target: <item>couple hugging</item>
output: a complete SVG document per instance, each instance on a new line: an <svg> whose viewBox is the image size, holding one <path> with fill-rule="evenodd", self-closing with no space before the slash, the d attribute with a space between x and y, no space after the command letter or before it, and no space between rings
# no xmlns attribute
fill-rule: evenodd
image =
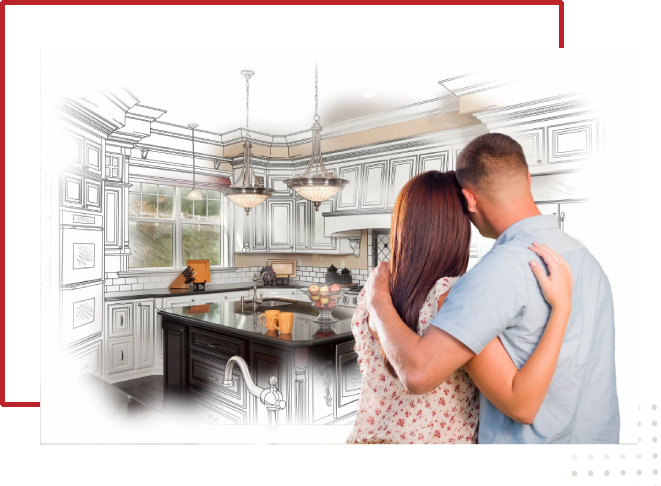
<svg viewBox="0 0 661 486"><path fill-rule="evenodd" d="M375 268L361 294L351 325L363 380L355 424L347 442L354 443L618 443L620 421L615 379L613 301L609 282L598 262L582 244L560 230L555 216L541 216L530 190L530 177L522 148L514 139L502 134L485 134L473 140L459 153L455 172L426 171L410 180L400 192L391 218L391 261ZM484 237L497 239L492 249L468 272L471 221Z"/></svg>

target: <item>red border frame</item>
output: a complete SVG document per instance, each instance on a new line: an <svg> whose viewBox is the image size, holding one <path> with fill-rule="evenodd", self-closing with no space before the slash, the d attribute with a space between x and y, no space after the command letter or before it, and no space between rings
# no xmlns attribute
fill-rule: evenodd
<svg viewBox="0 0 661 486"><path fill-rule="evenodd" d="M183 4L175 0L156 1L100 0L7 0L3 2L0 16L3 28L5 24L5 5L12 5L44 6L51 5L185 5L218 5L214 2L197 0L196 2ZM564 2L560 0L449 0L424 1L419 0L415 3L406 5L418 5L497 6L559 6L559 48L564 48ZM5 315L3 315L0 336L0 407L39 407L41 402L5 402L6 359L5 348ZM1 216L0 245L3 251L3 258L0 258L0 274L5 275L5 209L3 204ZM2 69L3 73L2 84L3 91L2 102L2 111L5 111L5 57L6 39L3 35L2 44ZM355 5L345 0L338 0L330 2L299 3L303 5ZM399 5L399 3L392 1L363 0L359 5ZM298 3L281 3L275 0L268 0L259 2L248 2L243 4L260 5L298 5ZM5 188L5 161L3 152L3 169L0 173L0 181ZM4 310L6 297L4 291L0 301L1 306ZM2 146L5 147L5 133L3 129L2 138ZM233 4L228 2L227 6Z"/></svg>

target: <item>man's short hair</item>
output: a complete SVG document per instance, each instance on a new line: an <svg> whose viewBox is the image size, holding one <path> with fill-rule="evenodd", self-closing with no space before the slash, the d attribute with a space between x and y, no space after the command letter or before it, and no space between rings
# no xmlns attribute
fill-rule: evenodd
<svg viewBox="0 0 661 486"><path fill-rule="evenodd" d="M462 187L478 187L485 182L492 181L496 182L504 179L523 176L527 177L528 167L523 150L520 144L512 138L504 134L498 133L488 133L475 138L462 150L458 156L456 164L456 174L458 181Z"/></svg>

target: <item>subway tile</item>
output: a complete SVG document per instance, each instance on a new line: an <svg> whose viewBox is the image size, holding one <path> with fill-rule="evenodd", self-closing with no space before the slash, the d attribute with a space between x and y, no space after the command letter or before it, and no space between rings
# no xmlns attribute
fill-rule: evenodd
<svg viewBox="0 0 661 486"><path fill-rule="evenodd" d="M112 285L112 279L108 278L104 280L104 285Z"/></svg>
<svg viewBox="0 0 661 486"><path fill-rule="evenodd" d="M138 283L148 283L150 282L150 278L148 277L139 277L138 279Z"/></svg>
<svg viewBox="0 0 661 486"><path fill-rule="evenodd" d="M120 291L131 291L132 289L131 285L120 285Z"/></svg>
<svg viewBox="0 0 661 486"><path fill-rule="evenodd" d="M136 283L135 283L131 285L132 290L143 290L144 288L144 284Z"/></svg>
<svg viewBox="0 0 661 486"><path fill-rule="evenodd" d="M367 272L367 270L362 270L362 269L359 271L361 275L365 275L369 274Z"/></svg>
<svg viewBox="0 0 661 486"><path fill-rule="evenodd" d="M136 284L138 283L137 278L126 278L125 281L126 284Z"/></svg>
<svg viewBox="0 0 661 486"><path fill-rule="evenodd" d="M150 282L159 283L161 282L161 277L159 276L155 276L157 277L149 277L149 280Z"/></svg>
<svg viewBox="0 0 661 486"><path fill-rule="evenodd" d="M151 289L155 289L156 288L156 284L154 283L147 283L143 284L145 290Z"/></svg>
<svg viewBox="0 0 661 486"><path fill-rule="evenodd" d="M105 289L106 292L115 292L119 291L119 286L106 286Z"/></svg>
<svg viewBox="0 0 661 486"><path fill-rule="evenodd" d="M125 279L123 278L119 278L117 279L113 279L112 282L113 285L124 285L125 283Z"/></svg>

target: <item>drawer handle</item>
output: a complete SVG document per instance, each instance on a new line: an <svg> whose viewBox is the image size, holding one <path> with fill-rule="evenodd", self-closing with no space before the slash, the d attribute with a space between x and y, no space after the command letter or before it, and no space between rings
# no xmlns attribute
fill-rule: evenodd
<svg viewBox="0 0 661 486"><path fill-rule="evenodd" d="M211 376L210 376L207 378L211 381L218 381L218 379Z"/></svg>
<svg viewBox="0 0 661 486"><path fill-rule="evenodd" d="M123 316L120 316L120 327L124 327L124 321Z"/></svg>
<svg viewBox="0 0 661 486"><path fill-rule="evenodd" d="M219 419L218 418L211 416L213 415L208 415L208 418L213 421L215 422Z"/></svg>
<svg viewBox="0 0 661 486"><path fill-rule="evenodd" d="M120 361L123 361L124 357L123 350L119 352L121 352L121 357Z"/></svg>
<svg viewBox="0 0 661 486"><path fill-rule="evenodd" d="M213 348L214 348L214 349L218 347L218 346L208 343L210 344L207 344L208 347Z"/></svg>

